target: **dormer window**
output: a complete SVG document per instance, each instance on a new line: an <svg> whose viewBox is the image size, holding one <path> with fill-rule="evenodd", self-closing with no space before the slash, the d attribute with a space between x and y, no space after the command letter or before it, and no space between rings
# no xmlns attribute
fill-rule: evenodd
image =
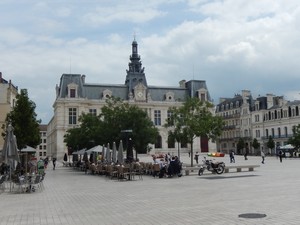
<svg viewBox="0 0 300 225"><path fill-rule="evenodd" d="M207 101L207 90L203 88L200 88L198 91L198 98L202 101Z"/></svg>
<svg viewBox="0 0 300 225"><path fill-rule="evenodd" d="M103 99L107 99L111 97L112 95L112 91L111 91L107 89L105 90L104 90L102 94L103 98Z"/></svg>
<svg viewBox="0 0 300 225"><path fill-rule="evenodd" d="M174 96L176 95L172 92L167 92L165 96L165 100L168 101L174 101Z"/></svg>
<svg viewBox="0 0 300 225"><path fill-rule="evenodd" d="M68 86L68 97L71 98L77 98L78 96L78 85L74 83L70 83Z"/></svg>
<svg viewBox="0 0 300 225"><path fill-rule="evenodd" d="M70 89L70 98L75 98L76 96L76 89Z"/></svg>

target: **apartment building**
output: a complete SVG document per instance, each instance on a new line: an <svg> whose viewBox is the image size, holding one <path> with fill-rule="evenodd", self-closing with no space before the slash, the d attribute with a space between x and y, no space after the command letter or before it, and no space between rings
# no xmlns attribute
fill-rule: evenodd
<svg viewBox="0 0 300 225"><path fill-rule="evenodd" d="M262 150L266 152L266 153L275 154L278 147L287 144L288 138L294 134L292 132L293 126L297 126L300 122L300 117L299 113L300 101L286 101L283 96L276 96L272 94L268 94L265 96L260 96L254 99L249 90L243 90L241 94L237 94L231 98L222 98L216 108L216 114L222 117L225 122L222 135L217 142L217 150L223 152L228 153L232 150L239 154L244 154L245 148L238 153L237 144L240 138L243 138L245 142L249 147L249 154L258 154ZM276 145L275 149L268 149L267 144L268 139L271 135ZM251 146L254 138L256 138L260 144L260 149L255 149Z"/></svg>
<svg viewBox="0 0 300 225"><path fill-rule="evenodd" d="M0 73L0 128L1 132L5 132L2 129L2 127L5 123L6 117L9 112L12 111L13 107L15 106L16 98L16 97L18 93L18 87L13 85L11 81L12 80L7 80L3 78L1 71ZM0 149L2 149L4 144L4 140L2 136L0 134Z"/></svg>
<svg viewBox="0 0 300 225"><path fill-rule="evenodd" d="M39 127L41 139L40 143L36 148L36 156L40 158L40 157L44 158L50 155L47 155L47 125L45 124L40 124Z"/></svg>

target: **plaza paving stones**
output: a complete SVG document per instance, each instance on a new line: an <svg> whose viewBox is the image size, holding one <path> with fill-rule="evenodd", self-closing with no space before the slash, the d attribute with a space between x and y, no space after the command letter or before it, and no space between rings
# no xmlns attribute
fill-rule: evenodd
<svg viewBox="0 0 300 225"><path fill-rule="evenodd" d="M232 172L220 175L215 175L207 173L200 177L196 175L184 176L180 178L160 179L144 175L143 180L127 181L110 180L102 176L92 175L58 164L57 168L54 172L51 166L46 170L47 175L44 182L45 190L38 192L22 194L10 193L8 189L0 193L0 225L15 225L19 224L30 225L75 225L79 224L128 225L134 224L139 225L164 225L203 224L207 225L264 224L278 224L282 225L293 224L300 224L300 159L284 159L282 163L275 157L266 157L266 164L261 164L261 157L251 157L246 161L240 156L236 156L236 165L258 164L262 165L253 172ZM238 216L245 214L253 215L260 214L266 214L264 218L244 218ZM151 161L151 156L140 156L141 161ZM190 159L185 155L181 157L184 163L189 163ZM229 156L217 160L223 160L229 165Z"/></svg>

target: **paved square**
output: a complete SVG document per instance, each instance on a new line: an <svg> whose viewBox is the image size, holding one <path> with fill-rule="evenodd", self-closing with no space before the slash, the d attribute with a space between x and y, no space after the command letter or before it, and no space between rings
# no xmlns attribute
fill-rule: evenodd
<svg viewBox="0 0 300 225"><path fill-rule="evenodd" d="M253 172L233 172L220 175L206 174L200 177L196 175L184 176L180 178L160 179L144 175L143 180L127 181L119 181L107 179L103 176L93 175L87 175L80 171L58 164L57 170L53 171L51 166L46 170L47 175L44 182L45 190L28 194L9 193L9 191L0 192L0 225L33 224L65 225L90 224L116 224L175 225L189 224L222 225L245 224L278 224L282 225L291 224L300 224L300 159L284 159L282 163L275 157L266 157L266 164L261 164L261 157L251 157L246 161L240 156L236 156L236 165L257 164L262 165ZM266 214L265 218L242 218L238 215L250 213ZM140 156L141 161L151 161L151 156ZM187 164L191 160L185 154L181 160ZM228 156L219 159L224 160L226 165L230 165Z"/></svg>

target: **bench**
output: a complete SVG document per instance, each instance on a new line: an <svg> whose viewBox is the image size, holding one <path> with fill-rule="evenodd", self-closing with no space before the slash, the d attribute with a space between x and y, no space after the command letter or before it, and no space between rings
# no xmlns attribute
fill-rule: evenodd
<svg viewBox="0 0 300 225"><path fill-rule="evenodd" d="M185 171L185 174L186 176L190 174L190 172L196 171L198 173L200 167L194 167L196 166L192 167L184 167L181 169Z"/></svg>
<svg viewBox="0 0 300 225"><path fill-rule="evenodd" d="M69 165L69 163L64 161L62 163L64 167L68 167Z"/></svg>
<svg viewBox="0 0 300 225"><path fill-rule="evenodd" d="M260 165L243 165L235 166L231 165L233 166L225 166L225 173L228 173L230 169L236 169L236 172L241 172L243 168L244 169L248 169L248 171L254 171L254 168L260 167Z"/></svg>

